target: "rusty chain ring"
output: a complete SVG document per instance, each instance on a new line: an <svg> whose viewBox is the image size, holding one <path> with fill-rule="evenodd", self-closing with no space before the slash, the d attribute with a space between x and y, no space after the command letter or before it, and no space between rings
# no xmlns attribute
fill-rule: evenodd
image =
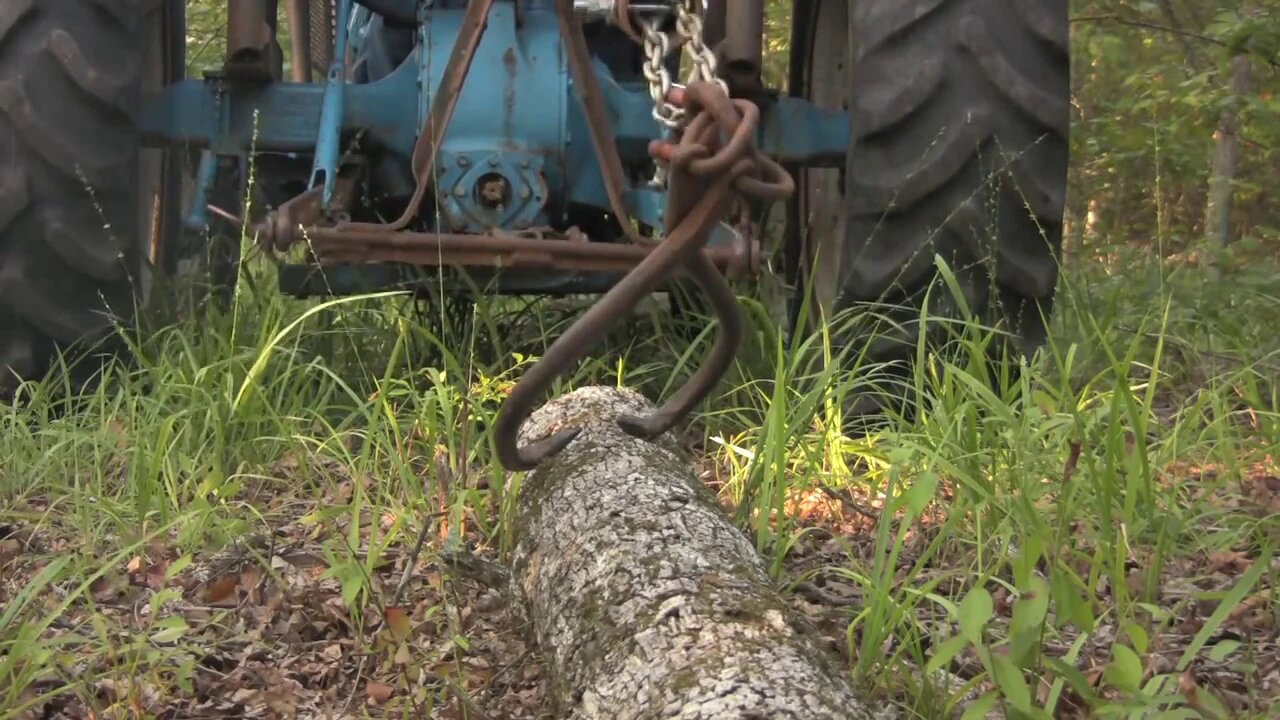
<svg viewBox="0 0 1280 720"><path fill-rule="evenodd" d="M760 114L753 102L730 99L716 82L695 81L684 88L673 88L668 101L685 108L691 118L677 142L653 141L649 154L670 167L665 236L655 250L633 269L554 342L543 357L528 370L512 390L495 422L494 435L498 459L510 471L530 470L568 445L581 431L569 429L524 447L518 447L518 431L543 395L642 300L683 269L708 296L719 320L716 342L708 359L660 409L646 417L626 416L618 418L619 427L633 436L650 439L671 429L712 391L734 359L744 327L737 299L720 272L701 252L713 228L739 199L782 200L794 193L794 181L780 165L759 153L755 146Z"/></svg>

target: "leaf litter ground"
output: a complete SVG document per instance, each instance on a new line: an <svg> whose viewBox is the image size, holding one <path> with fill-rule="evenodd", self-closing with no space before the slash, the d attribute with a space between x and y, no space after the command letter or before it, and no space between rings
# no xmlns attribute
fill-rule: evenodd
<svg viewBox="0 0 1280 720"><path fill-rule="evenodd" d="M28 498L8 508L0 532L0 603L14 602L55 558L75 557L87 571L44 590L28 609L25 620L56 613L42 634L49 648L20 695L26 718L344 718L348 717L547 718L543 672L534 649L526 645L518 612L506 605L502 592L439 560L445 526L438 519L400 599L392 606L411 556L411 546L384 548L373 563L346 562L332 553L335 539L367 561L373 526L385 529L397 520L392 512L366 508L353 535L349 515L325 515L324 508L349 505L355 482L347 478L320 500L297 498L284 489L302 464L295 457L279 463L280 484L266 483L253 496L267 529L237 539L218 552L179 555L177 529L116 562L102 560L112 538L90 550L60 518L53 498ZM1143 677L1174 672L1189 706L1207 692L1236 716L1264 716L1280 700L1280 634L1272 579L1280 572L1279 563L1220 619L1214 612L1256 558L1247 551L1226 549L1169 560L1162 572L1155 603L1167 612L1152 627L1142 665ZM852 616L867 603L864 588L839 569L875 566L879 550L875 538L884 510L876 498L826 489L792 494L787 515L803 530L785 560L792 605L834 652L854 663L849 647L861 645L860 630L846 637ZM1214 483L1216 469L1180 464L1165 469L1166 481L1207 488L1198 498L1234 515L1264 519L1280 514L1280 475L1268 457L1230 483ZM921 567L942 517L927 515L904 532L893 583L919 586L936 580L935 592L958 599L970 581L938 555ZM1123 629L1103 614L1086 638L1070 626L1045 635L1042 652L1071 662L1097 688ZM992 686L971 647L933 678L972 698ZM923 602L913 608L915 626L934 642L958 632L953 618ZM1007 587L996 585L991 630L998 637L1011 620L1013 603ZM468 551L481 565L496 558L473 523L464 533ZM1084 702L1068 689L1058 705L1060 717L1084 717ZM75 582L106 563L103 574L76 596ZM1095 590L1104 604L1116 596L1103 577ZM880 650L890 656L904 637L894 633ZM334 460L311 458L326 473L339 468ZM1136 582L1144 557L1128 558ZM1036 690L1041 702L1050 690L1046 680Z"/></svg>

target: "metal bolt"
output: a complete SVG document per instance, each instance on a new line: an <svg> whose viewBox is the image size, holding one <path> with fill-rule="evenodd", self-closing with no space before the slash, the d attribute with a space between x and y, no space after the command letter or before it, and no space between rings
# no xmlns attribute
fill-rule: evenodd
<svg viewBox="0 0 1280 720"><path fill-rule="evenodd" d="M520 161L520 167L526 169L530 167L530 163L528 159L524 159Z"/></svg>
<svg viewBox="0 0 1280 720"><path fill-rule="evenodd" d="M461 186L457 186L454 191L454 195L459 198L465 198L467 193L465 188Z"/></svg>
<svg viewBox="0 0 1280 720"><path fill-rule="evenodd" d="M457 160L458 166L466 168L470 165L470 159L466 156L459 156Z"/></svg>
<svg viewBox="0 0 1280 720"><path fill-rule="evenodd" d="M532 193L530 189L527 185L522 185L519 192L519 195L522 200L528 200Z"/></svg>
<svg viewBox="0 0 1280 720"><path fill-rule="evenodd" d="M507 180L501 175L495 173L486 175L477 183L478 198L481 204L487 207L495 209L503 209L509 197L510 187Z"/></svg>
<svg viewBox="0 0 1280 720"><path fill-rule="evenodd" d="M497 167L499 164L499 159L495 156L491 156L488 161L488 164L492 167Z"/></svg>

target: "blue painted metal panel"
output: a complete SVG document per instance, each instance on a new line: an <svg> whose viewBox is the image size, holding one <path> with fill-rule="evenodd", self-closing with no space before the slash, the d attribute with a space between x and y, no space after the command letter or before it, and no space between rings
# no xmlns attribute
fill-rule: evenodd
<svg viewBox="0 0 1280 720"><path fill-rule="evenodd" d="M334 194L339 159L346 78L348 43L351 28L352 0L338 0L336 14L338 19L334 55L327 72L318 133L310 182L312 187L323 183L322 205L327 208Z"/></svg>
<svg viewBox="0 0 1280 720"><path fill-rule="evenodd" d="M196 233L202 232L209 226L208 213L209 197L216 179L218 167L217 156L207 150L201 153L200 160L196 176L196 181L190 208L184 220L184 229L189 232Z"/></svg>
<svg viewBox="0 0 1280 720"><path fill-rule="evenodd" d="M546 4L529 4L518 28L514 3L497 3L493 8L441 148L440 158L483 160L496 155L504 168L511 164L502 159L507 154L522 159L533 155L540 158L542 183L547 188L544 200L548 207L532 218L521 216L520 222L545 223L562 218L566 181L566 138L570 88L568 70L554 11ZM460 30L464 9L425 9L421 26L420 71L424 89L418 107L418 127L424 123ZM452 170L439 162L438 169L441 174ZM454 204L468 200L454 197ZM509 178L514 188L517 178ZM453 189L440 187L442 193Z"/></svg>
<svg viewBox="0 0 1280 720"><path fill-rule="evenodd" d="M150 146L183 145L201 149L214 148L227 153L242 151L313 153L319 132L324 86L290 83L235 85L218 81L184 80L145 100L137 118L144 143ZM343 134L363 130L374 145L407 158L412 152L420 126L417 113L417 66L412 60L376 83L347 86L342 115Z"/></svg>
<svg viewBox="0 0 1280 720"><path fill-rule="evenodd" d="M476 231L489 227L522 227L563 223L572 204L608 210L609 204L583 112L574 94L550 0L528 0L518 23L515 3L496 3L437 160L443 230ZM236 84L221 79L184 81L147 100L139 117L145 142L153 145L180 144L211 150L214 155L242 155L251 151L296 153L313 161L313 180L331 184L343 140L361 131L368 150L399 157L406 167L454 46L466 7L460 0L437 0L420 5L419 46L394 73L371 84L346 84L336 62L328 84ZM651 102L644 84L616 82L603 62L594 62L620 152L632 184L626 200L636 220L660 228L665 200L663 193L647 186L647 147L663 133L651 114ZM848 114L821 110L797 98L777 98L762 109L761 150L788 163L835 167L843 165L849 134ZM500 205L479 203L477 189L495 174L506 181L509 194ZM351 22L340 22L340 46L349 30L357 42L365 10L351 11L351 0L341 0ZM733 231L726 226L718 230L712 243L729 242Z"/></svg>
<svg viewBox="0 0 1280 720"><path fill-rule="evenodd" d="M650 141L660 137L660 126L652 117L652 103L644 86L634 85L625 86L615 81L606 66L600 62L593 62L593 68L598 77L610 120L613 125L620 156L625 164L642 165L648 160L648 146ZM609 207L602 174L590 137L586 118L580 105L575 98L570 107L566 145L567 172L570 179L567 198L569 202L605 209ZM633 184L642 184L648 180L642 176L632 178ZM633 215L640 215L636 208L631 208Z"/></svg>
<svg viewBox="0 0 1280 720"><path fill-rule="evenodd" d="M778 97L774 103L762 111L760 132L758 142L763 151L780 162L800 164L810 167L844 167L850 136L849 116L847 111L836 111L820 108L800 98Z"/></svg>

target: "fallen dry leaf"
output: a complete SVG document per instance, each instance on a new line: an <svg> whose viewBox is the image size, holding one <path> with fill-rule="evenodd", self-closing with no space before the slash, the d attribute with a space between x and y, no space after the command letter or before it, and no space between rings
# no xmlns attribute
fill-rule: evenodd
<svg viewBox="0 0 1280 720"><path fill-rule="evenodd" d="M4 565L10 560L16 558L20 555L23 546L19 540L10 537L0 540L0 566Z"/></svg>
<svg viewBox="0 0 1280 720"><path fill-rule="evenodd" d="M1193 675L1189 672L1184 672L1179 675L1179 692L1184 696L1191 707L1199 707L1198 691L1198 687Z"/></svg>
<svg viewBox="0 0 1280 720"><path fill-rule="evenodd" d="M109 573L94 581L90 587L93 599L98 602L109 602L117 598L128 586L128 577L114 573Z"/></svg>
<svg viewBox="0 0 1280 720"><path fill-rule="evenodd" d="M385 614L385 618L392 637L396 642L401 642L407 639L411 632L411 625L408 617L406 613L402 608L394 607L387 607Z"/></svg>
<svg viewBox="0 0 1280 720"><path fill-rule="evenodd" d="M1237 551L1222 551L1209 555L1207 572L1211 573L1220 572L1235 575L1244 572L1252 562L1246 553Z"/></svg>
<svg viewBox="0 0 1280 720"><path fill-rule="evenodd" d="M1269 590L1249 596L1228 614L1227 622L1239 628L1250 631L1259 631L1272 629L1274 617L1270 610L1270 594Z"/></svg>
<svg viewBox="0 0 1280 720"><path fill-rule="evenodd" d="M381 705L387 702L393 693L393 687L376 681L369 681L366 686L366 692L369 698L377 705Z"/></svg>
<svg viewBox="0 0 1280 720"><path fill-rule="evenodd" d="M240 576L237 574L230 574L224 576L207 586L203 595L205 602L209 604L219 604L224 603L230 598L234 599L234 594L240 582Z"/></svg>
<svg viewBox="0 0 1280 720"><path fill-rule="evenodd" d="M158 591L164 588L168 582L168 577L169 563L164 557L146 567L143 579L147 587L154 591Z"/></svg>

